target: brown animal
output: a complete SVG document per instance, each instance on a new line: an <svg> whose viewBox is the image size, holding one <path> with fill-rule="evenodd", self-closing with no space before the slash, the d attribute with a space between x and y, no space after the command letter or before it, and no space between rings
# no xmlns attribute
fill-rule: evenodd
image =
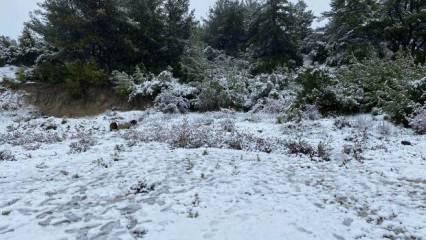
<svg viewBox="0 0 426 240"><path fill-rule="evenodd" d="M137 125L137 121L135 120L133 120L127 123L122 123L112 122L110 125L110 131L116 131L124 129L129 129Z"/></svg>

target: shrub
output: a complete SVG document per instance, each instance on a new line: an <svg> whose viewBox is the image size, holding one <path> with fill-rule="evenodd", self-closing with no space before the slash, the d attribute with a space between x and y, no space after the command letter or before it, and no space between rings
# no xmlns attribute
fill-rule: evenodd
<svg viewBox="0 0 426 240"><path fill-rule="evenodd" d="M118 71L113 71L111 74L110 80L111 80L114 86L113 88L116 93L120 95L126 95L130 94L132 89L133 83L133 79L127 73Z"/></svg>
<svg viewBox="0 0 426 240"><path fill-rule="evenodd" d="M154 101L154 105L156 109L164 113L185 113L189 112L190 108L190 104L189 100L181 96L177 96L175 95L170 91L164 91L157 96Z"/></svg>
<svg viewBox="0 0 426 240"><path fill-rule="evenodd" d="M107 74L105 71L98 68L96 63L93 59L86 62L78 60L70 62L62 62L51 56L45 57L48 59L44 59L44 56L41 56L34 69L32 74L35 80L55 84L65 84L66 89L77 96L84 95L84 92L87 86L101 86L107 84Z"/></svg>
<svg viewBox="0 0 426 240"><path fill-rule="evenodd" d="M16 159L14 155L9 151L5 150L1 150L0 153L0 162L3 161L16 161Z"/></svg>
<svg viewBox="0 0 426 240"><path fill-rule="evenodd" d="M339 113L350 113L357 112L359 108L358 100L354 99L355 95L350 87L345 87L326 70L317 68L307 69L302 71L296 79L296 82L301 85L301 89L298 93L293 109L304 109L306 105L315 105L322 114Z"/></svg>
<svg viewBox="0 0 426 240"><path fill-rule="evenodd" d="M130 187L130 193L133 194L147 194L155 190L156 186L156 184L148 184L146 180L141 180L143 181L140 181L136 184Z"/></svg>
<svg viewBox="0 0 426 240"><path fill-rule="evenodd" d="M29 130L21 131L15 130L11 132L3 134L0 134L0 143L5 143L10 144L16 146L20 146L39 143L50 144L61 142L64 140L64 136L57 133L48 131L44 132L37 131L36 129L27 129Z"/></svg>
<svg viewBox="0 0 426 240"><path fill-rule="evenodd" d="M225 119L214 124L207 122L195 122L185 119L173 125L160 125L155 123L144 128L143 131L134 131L123 133L123 137L128 141L155 142L167 143L173 147L182 148L202 148L206 147L241 150L269 153L273 151L283 151L285 148L284 143L277 139L273 138L262 138L249 133L242 133L236 129L232 120Z"/></svg>
<svg viewBox="0 0 426 240"><path fill-rule="evenodd" d="M200 111L213 111L218 110L221 108L229 108L233 106L232 102L225 90L218 82L212 81L212 82L204 84L201 88L200 94L197 97L195 104L195 108Z"/></svg>
<svg viewBox="0 0 426 240"><path fill-rule="evenodd" d="M426 134L426 105L425 105L421 107L418 107L410 117L409 120L409 125L419 134Z"/></svg>
<svg viewBox="0 0 426 240"><path fill-rule="evenodd" d="M187 112L190 107L189 99L194 98L198 89L186 84L182 84L178 82L178 79L174 78L171 72L167 70L160 73L161 74L155 75L150 73L146 74L137 67L133 75L129 75L126 73L117 71L113 71L112 77L110 79L114 86L115 91L120 94L128 95L130 101L139 96L152 98L154 101L156 106L160 111L169 112Z"/></svg>
<svg viewBox="0 0 426 240"><path fill-rule="evenodd" d="M395 60L381 59L376 57L359 62L356 62L346 67L341 68L336 74L336 78L346 86L359 88L363 93L359 101L361 105L360 109L365 112L369 112L376 108L381 109L390 116L394 122L408 124L407 118L414 110L414 106L418 103L424 103L426 97L424 94L426 91L426 65L418 65L412 57L408 56L404 56L400 54Z"/></svg>
<svg viewBox="0 0 426 240"><path fill-rule="evenodd" d="M334 75L322 69L307 69L301 72L296 80L300 84L301 88L291 111L302 109L307 105L312 104L317 106L321 113L341 113L345 114L349 113L368 112L383 112L389 115L392 120L397 123L402 123L408 126L408 116L413 113L416 105L423 104L426 100L426 66L416 64L414 59L409 56L405 56L400 54L394 60L375 57L361 61L354 61L351 65L344 66L337 70Z"/></svg>
<svg viewBox="0 0 426 240"><path fill-rule="evenodd" d="M91 138L83 138L76 142L71 143L70 146L70 150L69 152L73 154L75 153L79 153L86 152L93 146L96 144L95 140L94 140Z"/></svg>
<svg viewBox="0 0 426 240"><path fill-rule="evenodd" d="M331 152L331 148L326 143L322 142L321 142L315 147L311 145L307 142L303 140L300 139L296 141L290 141L286 143L286 146L288 150L289 154L301 155L305 155L308 156L311 160L319 161L317 160L326 161L330 161Z"/></svg>

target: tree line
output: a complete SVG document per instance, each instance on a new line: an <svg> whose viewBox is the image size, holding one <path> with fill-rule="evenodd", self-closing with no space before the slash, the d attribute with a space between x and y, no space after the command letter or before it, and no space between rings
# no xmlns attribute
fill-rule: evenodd
<svg viewBox="0 0 426 240"><path fill-rule="evenodd" d="M253 66L252 70L253 74L270 72L279 67L294 69L303 65L303 60L308 58L315 63L338 66L349 63L353 59L364 59L372 56L391 57L401 50L410 54L420 63L424 63L426 59L426 1L419 0L332 0L330 11L323 14L329 20L325 27L317 29L311 27L315 17L303 1L293 2L286 0L218 0L211 9L206 19L201 22L196 21L188 0L44 0L40 5L40 10L34 12L30 21L26 23L22 35L17 42L5 37L0 38L0 65L9 64L20 64L33 67L32 78L39 81L54 83L66 83L77 88L87 85L100 85L108 83L107 79L114 70L132 72L138 67L144 71L156 73L168 68L172 69L174 74L188 82L188 56L194 53L193 48L210 46L236 58L247 59Z"/></svg>

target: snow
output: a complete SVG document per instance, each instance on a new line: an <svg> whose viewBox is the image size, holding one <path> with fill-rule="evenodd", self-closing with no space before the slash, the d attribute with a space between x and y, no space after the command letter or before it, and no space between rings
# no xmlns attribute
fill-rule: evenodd
<svg viewBox="0 0 426 240"><path fill-rule="evenodd" d="M1 83L4 79L5 78L13 79L15 78L15 74L18 69L19 68L15 66L11 66L7 65L3 67L0 67L0 81Z"/></svg>
<svg viewBox="0 0 426 240"><path fill-rule="evenodd" d="M0 96L0 151L8 151L15 156L16 161L0 161L0 239L44 239L144 239L163 240L215 239L219 240L310 239L423 239L426 235L426 137L386 122L380 116L362 115L345 118L349 126L341 128L334 125L336 119L330 118L294 123L276 124L276 115L223 112L167 115L153 111L109 112L94 117L67 119L40 116L34 109L19 102L19 95L4 91ZM214 149L208 145L198 148L180 148L153 134L158 130L158 135L170 133L171 138L178 134L188 134L191 139L203 131L191 129L186 133L185 124L190 127L205 128L213 140L220 126L232 132L237 131L272 144L272 153L258 152L256 148L234 149L226 144L217 144ZM315 146L321 141L329 143L331 149L331 161L311 160L309 156L289 154L279 141L291 141L301 139ZM343 153L343 146L356 142L347 139L365 135L363 161L358 161ZM140 123L133 129L109 132L109 124L114 121L125 122L136 119ZM89 140L87 152L72 152L70 146L82 139ZM402 140L411 142L411 146L401 145Z"/></svg>

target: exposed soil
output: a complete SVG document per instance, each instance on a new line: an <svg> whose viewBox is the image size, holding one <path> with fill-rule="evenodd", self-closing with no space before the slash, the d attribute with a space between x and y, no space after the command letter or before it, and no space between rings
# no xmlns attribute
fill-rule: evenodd
<svg viewBox="0 0 426 240"><path fill-rule="evenodd" d="M93 87L86 89L84 96L77 97L69 92L65 91L63 86L35 83L22 85L17 89L27 91L26 100L27 103L35 106L45 115L59 117L75 117L94 116L109 110L120 110L124 111L135 110L144 110L152 105L152 99L148 98L136 98L130 102L126 96L121 96L117 94L111 89L106 87L98 88Z"/></svg>

